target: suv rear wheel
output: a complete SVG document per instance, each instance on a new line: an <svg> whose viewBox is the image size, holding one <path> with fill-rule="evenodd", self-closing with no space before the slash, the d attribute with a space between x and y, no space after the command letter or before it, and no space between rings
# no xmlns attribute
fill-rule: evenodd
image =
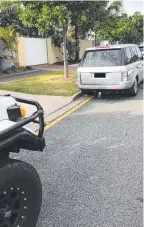
<svg viewBox="0 0 144 227"><path fill-rule="evenodd" d="M4 164L4 162L0 164L0 227L13 227L17 226L24 227L35 227L37 221L41 206L42 196L42 186L38 175L35 169L30 165L24 162L16 160L9 159Z"/></svg>
<svg viewBox="0 0 144 227"><path fill-rule="evenodd" d="M128 95L135 96L136 96L138 92L138 81L136 77L133 84L133 85L130 89L128 93L130 94Z"/></svg>

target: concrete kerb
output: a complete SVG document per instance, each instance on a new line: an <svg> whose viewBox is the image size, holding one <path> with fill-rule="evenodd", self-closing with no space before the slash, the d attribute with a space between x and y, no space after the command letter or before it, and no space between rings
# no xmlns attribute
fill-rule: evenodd
<svg viewBox="0 0 144 227"><path fill-rule="evenodd" d="M71 101L65 105L61 107L47 115L44 117L47 117L55 113L68 106L68 105L74 101L78 100L79 98L83 96L84 95L80 92L76 93L76 94L72 96Z"/></svg>
<svg viewBox="0 0 144 227"><path fill-rule="evenodd" d="M59 106L60 107L52 111L48 111L50 112L48 113L45 112L45 122L48 123L52 121L66 112L74 106L78 104L76 103L81 103L85 98L85 96L80 92L77 93L69 98L67 103L63 103L63 105ZM28 125L33 131L34 129L34 131L38 129L38 125L33 123L31 123ZM0 95L1 94L2 95L7 94L12 92L5 91L1 91ZM16 93L13 92L11 95L13 96L17 96ZM23 98L23 94L20 94L20 98L22 96ZM30 99L29 97L28 99Z"/></svg>
<svg viewBox="0 0 144 227"><path fill-rule="evenodd" d="M40 71L39 69L33 69L35 70L31 70L22 72L13 73L9 74L0 74L0 77L11 77L17 75L21 75L25 74L32 73Z"/></svg>
<svg viewBox="0 0 144 227"><path fill-rule="evenodd" d="M79 92L72 96L72 101L74 101L78 99L82 96L83 96L83 94L80 90Z"/></svg>
<svg viewBox="0 0 144 227"><path fill-rule="evenodd" d="M51 113L47 115L46 115L44 120L45 120L46 125L50 123L58 118L67 112L71 109L76 106L82 102L83 102L86 97L84 94L83 96L81 96L75 100L72 99L70 102L63 106ZM34 123L30 123L32 124L29 124L29 126L33 131L37 131L38 130L38 126Z"/></svg>
<svg viewBox="0 0 144 227"><path fill-rule="evenodd" d="M45 123L47 124L53 121L57 118L59 117L73 107L78 104L82 102L86 97L80 92L76 93L78 94L73 95L71 101L65 105L54 111L50 113L45 116ZM30 128L35 131L39 130L38 129L37 125L35 123L31 123L30 125L29 123Z"/></svg>

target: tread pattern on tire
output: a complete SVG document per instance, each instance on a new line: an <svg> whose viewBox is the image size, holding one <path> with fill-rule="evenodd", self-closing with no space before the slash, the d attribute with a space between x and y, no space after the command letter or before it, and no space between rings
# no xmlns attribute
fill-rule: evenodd
<svg viewBox="0 0 144 227"><path fill-rule="evenodd" d="M25 176L26 179L27 174L29 174L29 183L31 178L32 180L32 187L35 189L32 191L36 191L34 193L38 194L37 197L37 203L36 201L37 207L34 207L35 211L34 209L33 214L31 214L31 218L28 219L30 220L26 220L26 224L25 224L21 227L35 227L35 226L37 222L41 207L42 199L42 187L40 179L38 174L34 167L27 163L19 160L11 159L6 160L8 161L2 162L0 164L0 180L1 178L0 185L0 190L1 192L1 187L3 187L4 182L8 182L10 178L10 181L14 176L14 174L17 170L17 175L19 174L23 174L23 176ZM25 175L26 174L26 176Z"/></svg>

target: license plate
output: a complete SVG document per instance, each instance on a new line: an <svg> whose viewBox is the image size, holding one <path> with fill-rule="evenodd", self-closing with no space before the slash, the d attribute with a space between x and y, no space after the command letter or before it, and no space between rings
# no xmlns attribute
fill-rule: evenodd
<svg viewBox="0 0 144 227"><path fill-rule="evenodd" d="M94 73L94 78L106 78L106 74L104 73Z"/></svg>

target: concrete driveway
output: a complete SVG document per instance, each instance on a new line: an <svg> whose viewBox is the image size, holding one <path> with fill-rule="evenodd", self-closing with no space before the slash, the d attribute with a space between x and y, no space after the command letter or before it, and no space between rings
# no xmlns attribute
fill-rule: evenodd
<svg viewBox="0 0 144 227"><path fill-rule="evenodd" d="M71 114L54 126L45 132L47 147L43 153L36 152L32 153L24 151L20 153L17 157L34 165L40 175L43 185L43 204L37 227L142 227L143 225L143 168L143 94L141 88L139 94L135 97L128 97L119 95L115 96L105 96L101 99L93 98L79 109Z"/></svg>

